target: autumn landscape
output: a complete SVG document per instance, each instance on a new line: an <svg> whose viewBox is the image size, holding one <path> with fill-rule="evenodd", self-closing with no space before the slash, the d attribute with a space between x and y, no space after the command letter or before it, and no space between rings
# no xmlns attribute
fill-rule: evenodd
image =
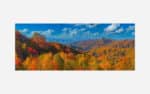
<svg viewBox="0 0 150 94"><path fill-rule="evenodd" d="M127 24L113 23L112 25L111 23L105 24L29 24L17 23L15 26L15 70L134 70L135 68L135 25L131 23Z"/></svg>

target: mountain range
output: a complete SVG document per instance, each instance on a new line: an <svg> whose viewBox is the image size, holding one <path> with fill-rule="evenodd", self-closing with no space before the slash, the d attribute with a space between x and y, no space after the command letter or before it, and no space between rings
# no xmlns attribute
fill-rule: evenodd
<svg viewBox="0 0 150 94"><path fill-rule="evenodd" d="M92 49L100 48L105 46L109 46L119 48L134 47L134 40L116 40L104 38L92 40L88 40L75 42L65 45L66 44L62 44L55 42L47 42L45 38L43 37L45 36L43 36L38 33L34 33L32 37L31 39L30 37L30 39L21 34L19 31L16 31L16 51L19 55L20 52L20 56L23 55L25 55L19 50L21 50L21 46L23 46L20 44L24 44L27 47L31 47L36 50L39 51L39 54L51 51L51 52L55 54L56 53L60 51L66 52L66 53L68 52L77 53L75 54L79 53L86 52Z"/></svg>

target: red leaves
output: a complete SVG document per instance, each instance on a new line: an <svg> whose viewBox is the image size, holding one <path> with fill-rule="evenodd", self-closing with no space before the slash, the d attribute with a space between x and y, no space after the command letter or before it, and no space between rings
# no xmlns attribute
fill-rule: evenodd
<svg viewBox="0 0 150 94"><path fill-rule="evenodd" d="M17 58L16 56L15 61L16 66L20 66L21 62L20 58L18 56Z"/></svg>
<svg viewBox="0 0 150 94"><path fill-rule="evenodd" d="M28 52L34 55L37 55L38 53L39 52L31 47L28 47L27 50Z"/></svg>

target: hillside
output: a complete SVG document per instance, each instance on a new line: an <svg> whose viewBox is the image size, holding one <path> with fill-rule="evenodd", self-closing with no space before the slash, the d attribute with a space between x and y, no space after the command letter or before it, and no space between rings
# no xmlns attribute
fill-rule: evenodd
<svg viewBox="0 0 150 94"><path fill-rule="evenodd" d="M134 40L116 40L104 38L100 39L92 40L88 40L82 41L71 43L73 44L70 44L71 47L79 50L88 51L92 49L100 48L106 46L114 47L119 48L134 47Z"/></svg>
<svg viewBox="0 0 150 94"><path fill-rule="evenodd" d="M134 58L135 54L134 49L134 40L115 40L103 38L98 40L91 40L81 41L74 43L73 42L70 46L54 42L47 42L44 37L38 33L34 33L32 37L28 38L20 33L19 31L16 31L16 42L15 46L16 50L15 55L15 62L16 70L134 70Z"/></svg>
<svg viewBox="0 0 150 94"><path fill-rule="evenodd" d="M20 32L16 31L16 53L20 58L24 60L25 59L27 58L25 57L32 55L34 56L49 52L52 52L50 53L55 54L61 51L67 53L75 53L73 54L81 53L69 47L58 43L48 42L45 40L44 36L41 35L37 33L34 33L33 37L31 38L30 39L22 35Z"/></svg>

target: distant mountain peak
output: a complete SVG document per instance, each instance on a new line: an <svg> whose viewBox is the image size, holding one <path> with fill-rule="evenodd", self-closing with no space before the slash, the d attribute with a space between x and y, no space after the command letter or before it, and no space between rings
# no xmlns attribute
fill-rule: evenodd
<svg viewBox="0 0 150 94"><path fill-rule="evenodd" d="M112 39L104 38L104 37L100 39L87 40L81 41L76 42L71 44L72 47L77 48L81 48L81 50L87 51L93 48L97 48L103 46L112 42L114 41Z"/></svg>
<svg viewBox="0 0 150 94"><path fill-rule="evenodd" d="M31 39L32 41L33 42L37 44L41 47L45 47L47 43L46 44L46 40L44 36L36 32L35 32L32 37Z"/></svg>
<svg viewBox="0 0 150 94"><path fill-rule="evenodd" d="M45 37L39 33L35 32L34 33L32 37L33 40L35 38L38 39L45 41Z"/></svg>

